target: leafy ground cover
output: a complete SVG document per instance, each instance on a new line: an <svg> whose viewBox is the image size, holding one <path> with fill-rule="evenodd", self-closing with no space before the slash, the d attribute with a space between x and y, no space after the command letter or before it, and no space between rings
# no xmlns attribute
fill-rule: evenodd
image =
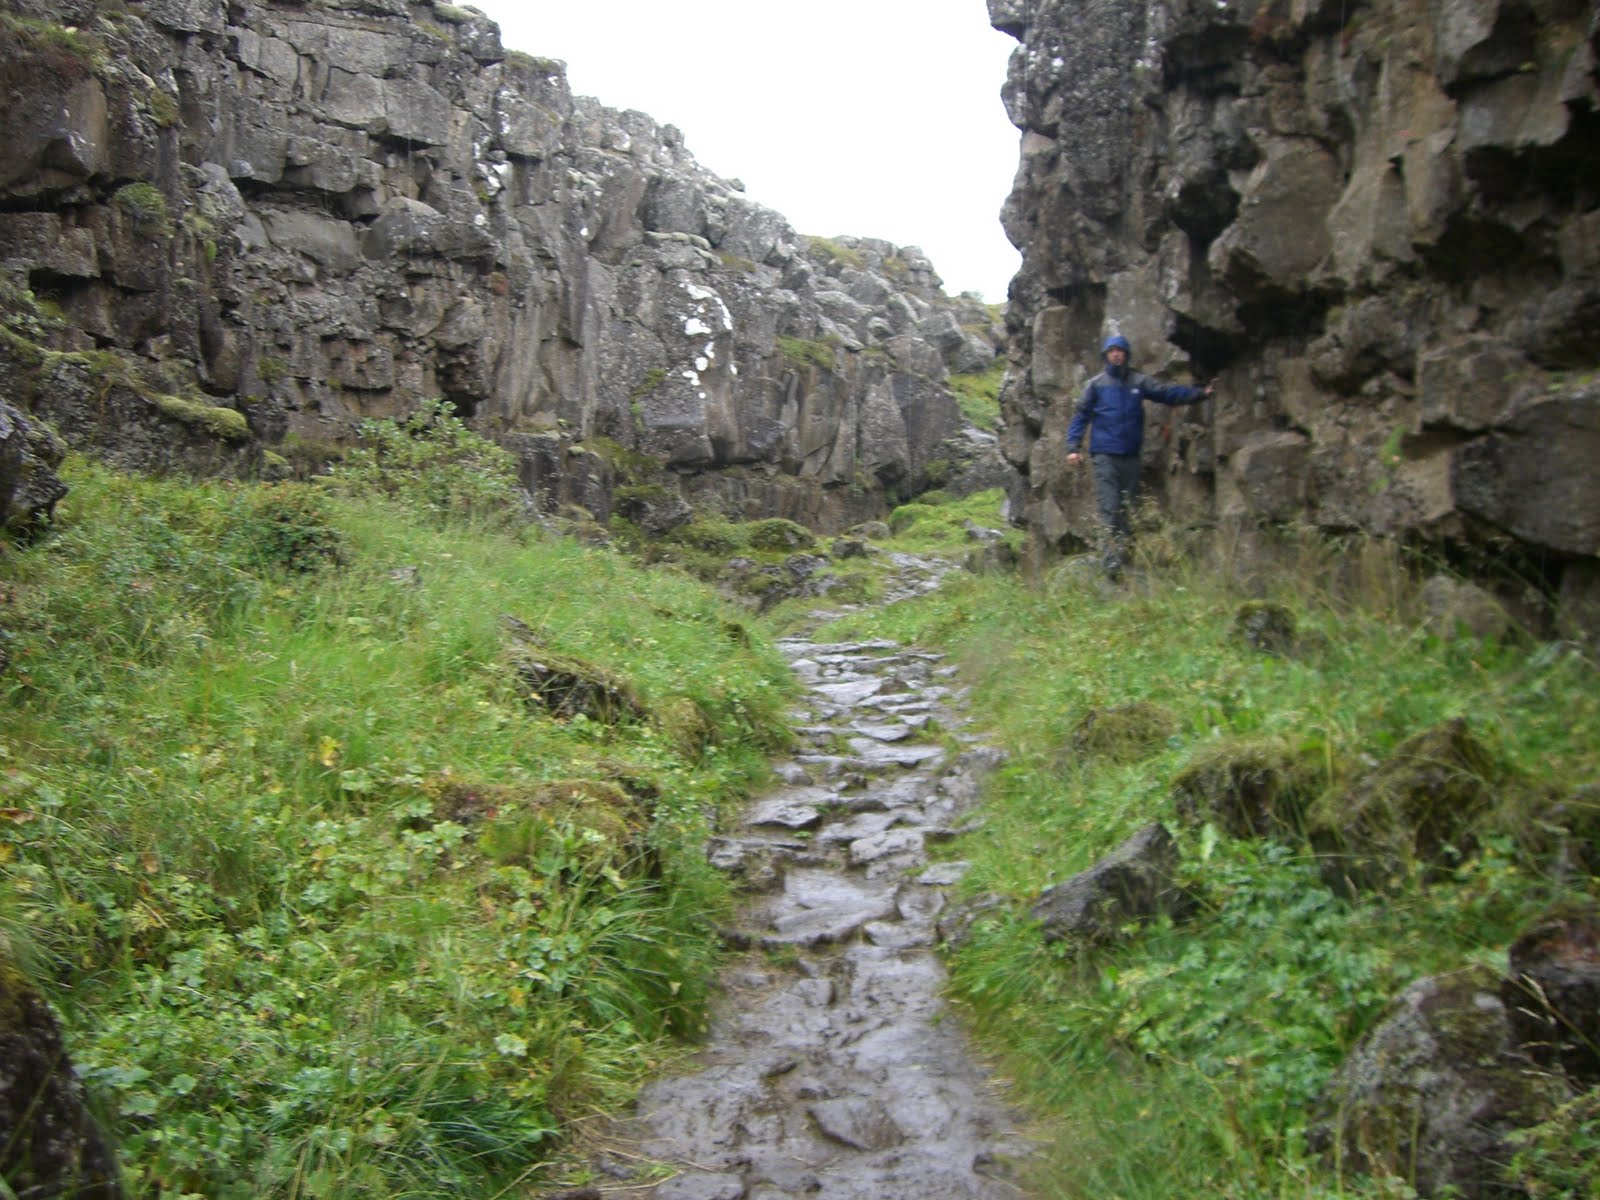
<svg viewBox="0 0 1600 1200"><path fill-rule="evenodd" d="M948 649L973 685L974 719L1011 755L988 799L983 827L949 848L973 864L964 888L1008 900L951 957L953 988L989 1046L1006 1065L1047 1144L1032 1177L1039 1194L1066 1197L1344 1197L1410 1194L1402 1183L1338 1178L1309 1155L1305 1136L1315 1097L1347 1050L1403 987L1421 976L1483 961L1503 971L1506 945L1527 919L1558 898L1595 889L1593 880L1551 878L1537 852L1538 828L1526 818L1551 796L1569 797L1600 774L1600 694L1593 665L1567 648L1515 636L1500 644L1425 633L1410 608L1411 582L1398 564L1372 571L1373 548L1318 546L1295 569L1279 572L1271 599L1293 614L1302 648L1290 656L1263 655L1236 636L1240 597L1228 578L1169 562L1119 589L1076 562L1039 581L957 574L935 595L843 619L825 635L879 635ZM1493 753L1508 819L1446 878L1411 877L1385 898L1341 898L1328 890L1304 844L1236 840L1212 824L1184 819L1173 782L1227 746L1276 744L1326 787L1347 771L1375 762L1418 729L1460 716ZM1201 903L1194 919L1150 926L1099 952L1046 943L1027 910L1042 889L1087 867L1150 820L1162 820L1179 835L1184 885ZM1161 714L1159 738L1137 754L1085 742L1085 717L1113 711ZM1592 1106L1575 1116L1534 1145L1595 1143ZM1575 1194L1537 1179L1539 1154L1528 1153L1521 1182L1535 1194ZM1572 1169L1571 1154L1551 1156L1551 1180Z"/></svg>
<svg viewBox="0 0 1600 1200"><path fill-rule="evenodd" d="M716 955L715 918L727 900L698 847L717 810L766 775L790 683L782 662L700 583L517 526L498 504L505 463L437 411L409 430L377 429L331 485L242 486L128 479L77 462L52 529L34 544L0 549L0 938L61 1013L73 1057L120 1150L133 1197L501 1196L538 1183L574 1122L618 1102L650 1067L698 1029ZM618 721L543 708L520 681L518 657L557 655L618 679L638 708Z"/></svg>

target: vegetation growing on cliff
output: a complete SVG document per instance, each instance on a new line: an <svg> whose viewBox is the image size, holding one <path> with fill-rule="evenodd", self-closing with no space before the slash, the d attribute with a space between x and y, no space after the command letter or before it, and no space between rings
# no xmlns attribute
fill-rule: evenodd
<svg viewBox="0 0 1600 1200"><path fill-rule="evenodd" d="M1041 587L997 576L954 576L935 596L843 622L828 634L881 635L950 649L974 684L974 715L1012 755L987 803L983 828L950 848L973 865L964 887L1003 898L951 958L954 990L1052 1138L1035 1180L1041 1194L1066 1197L1395 1197L1397 1184L1341 1178L1306 1149L1312 1102L1346 1052L1404 986L1422 976L1479 962L1504 970L1507 943L1545 904L1594 884L1549 869L1549 797L1564 797L1581 845L1600 816L1581 788L1600 774L1600 695L1593 665L1565 645L1440 639L1417 622L1405 571L1351 571L1364 556L1333 547L1284 564L1273 593L1301 629L1294 654L1273 656L1247 647L1234 625L1239 599L1226 580L1175 568L1127 590L1105 590L1094 573L1064 566ZM1294 795L1322 793L1346 772L1382 758L1417 731L1460 716L1492 757L1497 806L1481 828L1478 849L1447 870L1401 875L1390 895L1343 897L1328 889L1311 848L1288 832L1246 840L1189 805L1185 790L1232 755L1257 765L1266 747ZM1043 889L1085 869L1153 819L1179 834L1183 885L1200 906L1189 921L1159 920L1112 949L1082 950L1044 941L1028 909ZM1558 1141L1594 1143L1593 1115L1531 1134L1515 1169L1532 1195L1569 1195L1558 1182L1585 1175ZM1176 725L1135 754L1094 754L1081 743L1086 716L1155 706ZM1337 589L1340 572L1362 586Z"/></svg>
<svg viewBox="0 0 1600 1200"><path fill-rule="evenodd" d="M442 500L439 482L494 472L488 454L439 415L419 430L368 429L378 439L341 468L338 487L197 485L129 479L77 464L50 536L0 556L0 927L8 957L26 964L64 1018L72 1057L117 1138L132 1197L488 1196L540 1181L562 1133L595 1108L616 1104L676 1035L692 1034L701 1022L723 892L697 849L714 810L764 774L789 683L779 658L756 645L701 585L502 522ZM572 663L625 684L636 709L584 711L536 691Z"/></svg>
<svg viewBox="0 0 1600 1200"><path fill-rule="evenodd" d="M952 375L949 379L949 386L964 416L974 425L983 430L992 431L998 427L1000 418L999 394L1006 370L1005 358L999 358L984 372Z"/></svg>

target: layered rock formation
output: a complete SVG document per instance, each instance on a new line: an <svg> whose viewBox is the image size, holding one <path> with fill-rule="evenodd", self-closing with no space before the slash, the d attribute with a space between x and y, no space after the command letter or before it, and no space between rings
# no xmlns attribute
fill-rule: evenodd
<svg viewBox="0 0 1600 1200"><path fill-rule="evenodd" d="M1001 334L984 304L947 298L921 252L863 239L812 240L695 163L677 129L570 94L562 64L504 50L497 27L473 9L410 0L317 0L313 3L176 0L13 0L0 26L0 83L8 98L8 137L0 147L0 272L42 301L48 337L5 340L4 384L70 440L132 465L252 471L266 449L314 457L364 417L400 415L437 396L521 454L525 483L550 506L576 501L604 519L616 464L646 456L695 499L741 516L782 515L832 529L872 515L981 454L944 380L988 366Z"/></svg>
<svg viewBox="0 0 1600 1200"><path fill-rule="evenodd" d="M1425 538L1455 553L1512 564L1578 614L1600 596L1600 384L1600 197L1595 6L1564 0L988 0L992 24L1020 39L1003 97L1022 134L1021 165L1003 220L1025 259L1011 293L1012 374L1003 400L1005 453L1029 474L1028 518L1042 552L1070 548L1096 534L1087 481L1067 475L1061 436L1103 336L1114 329L1130 337L1143 370L1219 378L1218 399L1146 443L1148 482L1177 509L1249 523L1310 522L1323 528Z"/></svg>

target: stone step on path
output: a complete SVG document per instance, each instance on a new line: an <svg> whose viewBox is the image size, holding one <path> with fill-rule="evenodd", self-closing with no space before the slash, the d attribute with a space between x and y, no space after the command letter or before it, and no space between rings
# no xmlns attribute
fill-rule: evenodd
<svg viewBox="0 0 1600 1200"><path fill-rule="evenodd" d="M992 1075L977 1058L943 1000L944 972L936 951L937 923L963 865L929 863L929 847L961 829L1000 754L977 745L956 754L918 736L918 729L961 730L963 695L939 657L883 641L819 644L795 637L780 644L809 690L806 708L795 716L811 740L833 743L832 752L809 750L776 767L783 785L752 803L739 827L709 845L710 861L738 876L748 901L725 936L745 952L725 971L708 1038L686 1072L652 1083L641 1096L632 1133L636 1155L679 1169L663 1182L618 1181L618 1193L664 1200L1011 1200L1021 1195L1007 1166L1028 1148Z"/></svg>

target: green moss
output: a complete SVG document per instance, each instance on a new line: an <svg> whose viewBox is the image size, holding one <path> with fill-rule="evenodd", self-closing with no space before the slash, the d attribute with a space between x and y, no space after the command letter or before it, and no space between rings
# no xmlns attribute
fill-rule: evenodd
<svg viewBox="0 0 1600 1200"><path fill-rule="evenodd" d="M753 274L758 268L758 264L751 260L723 250L718 256L721 263L724 268L743 274Z"/></svg>
<svg viewBox="0 0 1600 1200"><path fill-rule="evenodd" d="M104 67L107 53L99 41L76 28L45 20L12 14L0 14L0 29L8 33L25 49L52 56L61 67L75 63L84 74Z"/></svg>
<svg viewBox="0 0 1600 1200"><path fill-rule="evenodd" d="M647 483L663 471L661 462L647 454L632 450L607 437L593 437L578 443L578 448L596 454L605 461L620 485Z"/></svg>
<svg viewBox="0 0 1600 1200"><path fill-rule="evenodd" d="M455 24L465 24L473 20L475 14L469 10L446 3L441 3L437 0L432 6L433 13L441 20Z"/></svg>
<svg viewBox="0 0 1600 1200"><path fill-rule="evenodd" d="M893 253L883 260L882 267L885 274L896 280L904 280L909 274L911 269L910 264L900 253Z"/></svg>
<svg viewBox="0 0 1600 1200"><path fill-rule="evenodd" d="M657 389L666 379L669 373L666 368L657 367L647 371L640 383L635 386L630 394L635 401L645 396Z"/></svg>
<svg viewBox="0 0 1600 1200"><path fill-rule="evenodd" d="M157 233L164 238L172 235L172 224L166 198L155 186L147 182L141 181L125 185L112 195L112 203L143 230Z"/></svg>
<svg viewBox="0 0 1600 1200"><path fill-rule="evenodd" d="M788 337L778 337L777 342L779 353L789 365L799 368L818 368L830 370L836 366L837 339L830 338L811 340Z"/></svg>
<svg viewBox="0 0 1600 1200"><path fill-rule="evenodd" d="M180 112L177 100L165 92L154 89L145 99L152 120L160 127L169 128L179 124Z"/></svg>
<svg viewBox="0 0 1600 1200"><path fill-rule="evenodd" d="M781 518L773 518L752 523L748 528L747 541L752 548L770 551L792 551L809 549L815 546L815 537L810 531L794 522Z"/></svg>
<svg viewBox="0 0 1600 1200"><path fill-rule="evenodd" d="M827 268L835 270L846 267L861 270L866 269L866 258L859 249L846 246L833 239L821 237L807 237L806 242L806 251L809 257L819 262Z"/></svg>
<svg viewBox="0 0 1600 1200"><path fill-rule="evenodd" d="M222 439L232 441L241 441L249 438L250 432L245 416L236 410L212 405L173 395L155 394L146 397L163 415Z"/></svg>
<svg viewBox="0 0 1600 1200"><path fill-rule="evenodd" d="M564 66L559 60L533 55L520 51L508 51L505 60L506 65L522 70L552 75L564 74Z"/></svg>
<svg viewBox="0 0 1600 1200"><path fill-rule="evenodd" d="M998 426L1000 418L999 395L1006 369L1005 360L997 359L989 368L980 373L957 374L950 376L948 384L963 415L974 425L982 429L991 430Z"/></svg>

